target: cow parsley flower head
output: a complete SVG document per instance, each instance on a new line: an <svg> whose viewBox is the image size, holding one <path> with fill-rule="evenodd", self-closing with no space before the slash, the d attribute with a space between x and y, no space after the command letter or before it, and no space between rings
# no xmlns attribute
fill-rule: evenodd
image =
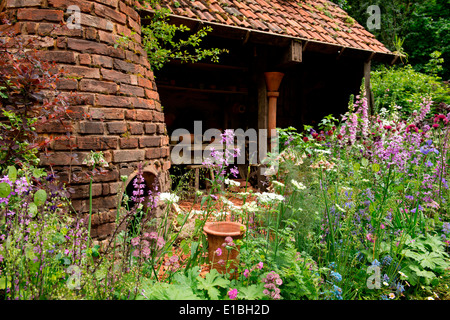
<svg viewBox="0 0 450 320"><path fill-rule="evenodd" d="M175 194L171 193L160 193L159 195L159 199L164 202L169 204L170 203L177 203L179 201L179 197Z"/></svg>

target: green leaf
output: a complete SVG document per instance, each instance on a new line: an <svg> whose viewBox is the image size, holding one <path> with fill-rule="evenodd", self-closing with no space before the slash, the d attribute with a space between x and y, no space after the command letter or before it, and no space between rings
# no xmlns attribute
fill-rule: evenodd
<svg viewBox="0 0 450 320"><path fill-rule="evenodd" d="M369 162L368 159L364 158L361 160L362 167L363 166L364 167L368 166Z"/></svg>
<svg viewBox="0 0 450 320"><path fill-rule="evenodd" d="M38 208L36 204L33 202L34 203L29 203L28 207L28 211L32 218L35 217L38 212Z"/></svg>
<svg viewBox="0 0 450 320"><path fill-rule="evenodd" d="M209 297L213 300L219 300L220 292L217 287L227 288L231 282L229 280L224 278L216 269L212 269L210 272L205 275L205 278L198 276L197 279L199 282L198 289L207 291Z"/></svg>
<svg viewBox="0 0 450 320"><path fill-rule="evenodd" d="M358 163L354 163L353 166L354 171L357 172L360 168L360 164Z"/></svg>
<svg viewBox="0 0 450 320"><path fill-rule="evenodd" d="M240 287L237 288L238 292L238 298L244 300L255 300L263 298L265 296L263 293L264 287L262 283L258 285L257 284L249 285L248 287L244 286Z"/></svg>
<svg viewBox="0 0 450 320"><path fill-rule="evenodd" d="M38 206L40 206L44 204L47 198L47 194L45 190L41 189L37 191L36 192L34 195L34 203Z"/></svg>
<svg viewBox="0 0 450 320"><path fill-rule="evenodd" d="M8 177L11 182L15 182L17 178L17 169L13 166L9 166L7 167L8 171Z"/></svg>
<svg viewBox="0 0 450 320"><path fill-rule="evenodd" d="M11 188L9 184L5 182L1 182L3 183L0 183L0 196L1 198L5 198L9 196L11 192Z"/></svg>
<svg viewBox="0 0 450 320"><path fill-rule="evenodd" d="M379 172L380 170L380 165L376 163L372 164L372 170L375 172Z"/></svg>
<svg viewBox="0 0 450 320"><path fill-rule="evenodd" d="M193 259L195 255L195 254L197 251L198 245L199 247L199 242L192 242L191 245L191 259Z"/></svg>

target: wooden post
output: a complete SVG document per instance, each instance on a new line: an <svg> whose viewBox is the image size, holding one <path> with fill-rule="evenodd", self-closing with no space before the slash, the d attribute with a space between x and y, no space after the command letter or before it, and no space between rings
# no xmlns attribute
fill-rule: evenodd
<svg viewBox="0 0 450 320"><path fill-rule="evenodd" d="M374 106L370 82L371 62L370 58L369 60L364 62L364 71L365 89L368 106L369 111L372 116L374 113Z"/></svg>

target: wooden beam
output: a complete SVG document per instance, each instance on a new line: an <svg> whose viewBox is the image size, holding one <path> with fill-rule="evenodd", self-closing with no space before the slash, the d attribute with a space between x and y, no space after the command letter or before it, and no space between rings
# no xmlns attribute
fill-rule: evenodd
<svg viewBox="0 0 450 320"><path fill-rule="evenodd" d="M278 68L289 67L295 65L302 62L302 45L300 42L292 40L289 45L285 50L278 64Z"/></svg>
<svg viewBox="0 0 450 320"><path fill-rule="evenodd" d="M243 40L242 45L245 45L248 41L250 37L250 33L251 33L248 29L247 32L246 32Z"/></svg>
<svg viewBox="0 0 450 320"><path fill-rule="evenodd" d="M304 46L303 44L302 48L303 53L306 49L309 43L309 41L305 41Z"/></svg>
<svg viewBox="0 0 450 320"><path fill-rule="evenodd" d="M344 47L342 47L338 53L338 57L337 55L336 60L339 60L344 52L346 48Z"/></svg>
<svg viewBox="0 0 450 320"><path fill-rule="evenodd" d="M373 116L374 111L373 107L374 107L373 103L371 87L370 80L371 64L371 60L369 60L364 62L364 75L366 98L367 98L368 106L371 115L372 114Z"/></svg>

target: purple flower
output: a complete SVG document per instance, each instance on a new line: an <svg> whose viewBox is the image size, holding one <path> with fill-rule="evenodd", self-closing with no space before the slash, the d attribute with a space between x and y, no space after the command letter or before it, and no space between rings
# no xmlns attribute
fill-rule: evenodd
<svg viewBox="0 0 450 320"><path fill-rule="evenodd" d="M237 298L238 291L236 290L238 289L231 289L228 291L228 295L231 300L233 300Z"/></svg>

